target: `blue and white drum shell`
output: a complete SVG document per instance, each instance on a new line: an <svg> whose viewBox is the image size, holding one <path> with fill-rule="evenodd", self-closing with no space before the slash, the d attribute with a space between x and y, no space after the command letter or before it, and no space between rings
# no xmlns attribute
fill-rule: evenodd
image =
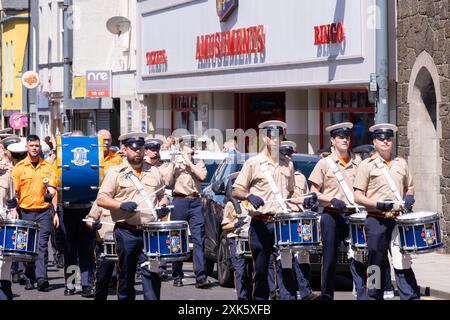
<svg viewBox="0 0 450 320"><path fill-rule="evenodd" d="M114 237L115 236L111 233L106 233L103 239L103 253L100 257L105 261L118 261L118 257L116 251L116 245Z"/></svg>
<svg viewBox="0 0 450 320"><path fill-rule="evenodd" d="M275 218L275 247L286 249L306 249L315 250L320 247L320 235L318 219L316 215L311 211L306 211L304 212L295 212L279 214Z"/></svg>
<svg viewBox="0 0 450 320"><path fill-rule="evenodd" d="M89 204L95 201L100 186L104 171L103 136L57 136L57 161L59 184L58 189L60 192L59 196L62 203L77 204Z"/></svg>
<svg viewBox="0 0 450 320"><path fill-rule="evenodd" d="M396 219L399 231L400 243L400 250L406 253L425 253L433 251L443 246L438 213L432 212L427 212L418 212L410 213L398 216Z"/></svg>
<svg viewBox="0 0 450 320"><path fill-rule="evenodd" d="M8 219L4 220L0 220L0 256L11 256L13 261L26 262L32 262L37 259L38 251L39 227L37 223L29 221L17 219Z"/></svg>
<svg viewBox="0 0 450 320"><path fill-rule="evenodd" d="M365 231L365 223L367 215L367 212L361 212L350 215L349 219L350 235L351 245L353 250L360 251L366 251L367 247Z"/></svg>
<svg viewBox="0 0 450 320"><path fill-rule="evenodd" d="M251 259L252 257L251 251L249 243L249 238L247 237L240 236L234 239L236 239L236 254L238 257L242 257Z"/></svg>
<svg viewBox="0 0 450 320"><path fill-rule="evenodd" d="M147 223L142 226L144 242L144 252L150 260L156 260L169 262L185 260L189 258L189 250L188 223L185 221L168 221L164 222L155 222Z"/></svg>

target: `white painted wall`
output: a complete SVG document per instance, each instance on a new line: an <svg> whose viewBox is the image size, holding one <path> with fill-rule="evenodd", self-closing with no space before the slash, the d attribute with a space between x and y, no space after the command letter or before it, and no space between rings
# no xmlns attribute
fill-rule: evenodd
<svg viewBox="0 0 450 320"><path fill-rule="evenodd" d="M138 2L138 13L137 17L138 33L137 59L138 63L138 92L154 93L161 92L192 92L221 90L308 87L320 85L353 84L366 84L370 73L374 71L375 35L373 29L366 27L370 17L367 10L376 0L347 1L331 0L285 0L280 4L267 0L252 0L240 1L237 11L224 23L220 23L216 13L216 1L174 1L146 1ZM229 66L220 65L223 61L214 61L212 65L204 65L195 59L197 36L264 24L266 49L265 56L259 56L262 62L254 63L253 58L241 57L242 61L231 61ZM343 20L346 37L343 45L314 46L314 26L336 22ZM163 49L167 51L168 61L166 72L152 73L146 64L146 53Z"/></svg>

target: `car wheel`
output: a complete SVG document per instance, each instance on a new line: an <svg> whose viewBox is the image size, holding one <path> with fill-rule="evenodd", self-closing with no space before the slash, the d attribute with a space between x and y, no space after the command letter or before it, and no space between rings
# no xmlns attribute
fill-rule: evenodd
<svg viewBox="0 0 450 320"><path fill-rule="evenodd" d="M234 275L231 264L230 252L229 247L227 241L225 237L221 237L221 241L220 241L217 261L218 279L220 286L230 288L234 287Z"/></svg>
<svg viewBox="0 0 450 320"><path fill-rule="evenodd" d="M215 261L209 260L211 259L206 259L206 265L205 263L206 271L206 272L208 276L212 276L214 271Z"/></svg>

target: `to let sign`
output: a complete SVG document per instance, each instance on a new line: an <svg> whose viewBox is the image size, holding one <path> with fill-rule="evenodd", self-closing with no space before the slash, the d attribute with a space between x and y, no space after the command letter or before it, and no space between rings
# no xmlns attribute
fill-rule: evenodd
<svg viewBox="0 0 450 320"><path fill-rule="evenodd" d="M89 97L94 98L111 97L111 71L86 71L86 96Z"/></svg>

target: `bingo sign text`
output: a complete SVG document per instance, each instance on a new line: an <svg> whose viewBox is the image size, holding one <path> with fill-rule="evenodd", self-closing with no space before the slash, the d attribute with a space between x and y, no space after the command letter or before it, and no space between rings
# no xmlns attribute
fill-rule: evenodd
<svg viewBox="0 0 450 320"><path fill-rule="evenodd" d="M86 97L96 98L111 97L111 71L86 71Z"/></svg>

